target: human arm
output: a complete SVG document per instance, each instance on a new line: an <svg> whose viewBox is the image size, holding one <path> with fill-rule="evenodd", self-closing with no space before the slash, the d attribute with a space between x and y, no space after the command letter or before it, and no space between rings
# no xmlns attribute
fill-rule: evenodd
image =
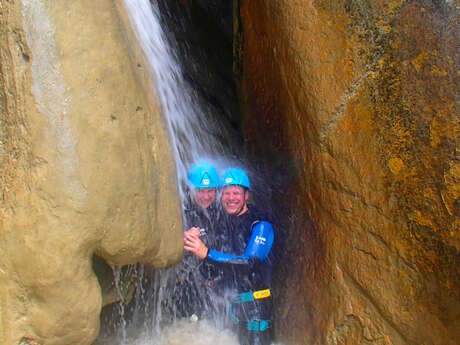
<svg viewBox="0 0 460 345"><path fill-rule="evenodd" d="M274 231L271 223L264 221L259 221L253 225L251 236L245 250L244 255L238 255L216 251L212 249L207 250L207 254L206 258L216 262L223 263L238 264L247 265L256 260L262 262L267 258L271 250L274 240Z"/></svg>

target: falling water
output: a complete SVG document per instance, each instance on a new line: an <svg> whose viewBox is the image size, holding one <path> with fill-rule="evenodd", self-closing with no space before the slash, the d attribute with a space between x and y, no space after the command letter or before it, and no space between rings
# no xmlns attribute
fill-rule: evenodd
<svg viewBox="0 0 460 345"><path fill-rule="evenodd" d="M203 102L189 85L185 82L177 57L171 48L160 24L160 15L157 1L141 0L123 0L129 21L144 56L147 67L155 82L153 92L158 96L171 139L176 166L179 191L184 204L186 199L186 179L187 169L192 162L205 157L211 159L218 165L227 160L228 132L222 121L217 122L212 115L202 106ZM238 343L234 335L222 327L218 327L219 322L202 320L177 320L174 303L171 299L171 292L177 284L177 269L151 271L146 269L135 294L132 310L126 310L123 301L118 305L118 320L115 324L116 339L104 340L102 336L98 343L109 343L149 345L176 344L215 344L230 345ZM181 264L180 268L186 279L190 278L185 264ZM116 288L121 290L120 272L116 271ZM125 317L130 317L130 325L126 325Z"/></svg>
<svg viewBox="0 0 460 345"><path fill-rule="evenodd" d="M203 157L220 158L226 155L228 144L224 145L221 138L229 137L227 131L222 123L217 121L201 106L203 102L189 85L185 82L178 59L169 44L160 22L159 8L156 1L142 0L123 0L133 30L144 55L148 68L154 77L156 90L163 112L164 117L169 129L178 177L178 183L182 199L185 197L184 190L187 168L191 163Z"/></svg>

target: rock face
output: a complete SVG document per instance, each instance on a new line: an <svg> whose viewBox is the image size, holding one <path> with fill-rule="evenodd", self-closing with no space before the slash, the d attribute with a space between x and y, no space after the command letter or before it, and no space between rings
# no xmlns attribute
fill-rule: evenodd
<svg viewBox="0 0 460 345"><path fill-rule="evenodd" d="M238 0L240 18L236 18L237 30L241 31L236 49L241 58L238 62L242 101L245 115L245 132L249 149L267 160L267 169L282 171L286 166L294 172L292 180L285 180L277 204L291 211L285 215L287 238L278 278L276 328L278 338L287 344L460 344L459 250L460 246L460 173L458 88L459 74L459 10L454 1L334 1Z"/></svg>
<svg viewBox="0 0 460 345"><path fill-rule="evenodd" d="M51 1L0 1L0 173L1 197L0 258L0 344L90 344L97 335L101 305L101 290L91 267L94 252L111 264L121 265L138 261L157 266L164 266L178 261L182 252L182 226L174 166L167 136L157 103L148 102L141 83L149 80L143 73L143 62L133 53L136 63L132 67L116 8L117 3L109 0Z"/></svg>

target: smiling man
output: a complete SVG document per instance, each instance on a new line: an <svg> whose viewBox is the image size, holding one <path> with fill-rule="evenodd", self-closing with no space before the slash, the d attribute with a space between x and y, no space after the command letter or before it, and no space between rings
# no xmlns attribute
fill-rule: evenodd
<svg viewBox="0 0 460 345"><path fill-rule="evenodd" d="M239 340L242 345L267 345L271 343L272 337L272 303L271 280L273 259L272 248L274 237L273 227L257 209L247 203L251 187L249 179L245 171L239 168L233 167L223 171L220 184L222 188L221 203L226 215L222 227L226 229L227 238L225 247L230 249L226 251L218 251L204 244L195 233L186 234L185 239L184 249L191 252L202 260L214 262L227 266L226 280L228 287L239 291L231 302L230 317L237 330Z"/></svg>
<svg viewBox="0 0 460 345"><path fill-rule="evenodd" d="M249 192L247 188L237 185L228 185L223 189L221 201L224 208L228 215L236 216L240 216L248 211L247 202L249 196Z"/></svg>

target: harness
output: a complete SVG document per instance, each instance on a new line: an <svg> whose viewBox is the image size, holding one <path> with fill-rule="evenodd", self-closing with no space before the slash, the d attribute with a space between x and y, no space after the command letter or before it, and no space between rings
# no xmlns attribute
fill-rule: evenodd
<svg viewBox="0 0 460 345"><path fill-rule="evenodd" d="M242 325L246 324L247 330L255 332L261 332L265 331L271 327L272 320L249 319L251 320L241 320L233 313L232 304L238 304L250 302L254 302L255 300L259 300L271 297L271 289L263 289L263 290L243 292L235 296L230 305L229 310L229 314L232 321L234 325Z"/></svg>

